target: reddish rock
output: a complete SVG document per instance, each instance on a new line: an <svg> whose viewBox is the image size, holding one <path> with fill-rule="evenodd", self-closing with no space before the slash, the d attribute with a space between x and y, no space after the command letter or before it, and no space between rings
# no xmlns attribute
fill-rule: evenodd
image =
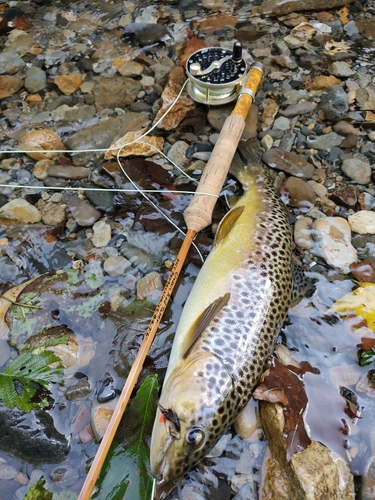
<svg viewBox="0 0 375 500"><path fill-rule="evenodd" d="M332 201L339 205L347 207L353 207L356 205L358 198L358 190L352 185L348 185L335 191L331 196Z"/></svg>
<svg viewBox="0 0 375 500"><path fill-rule="evenodd" d="M375 264L369 259L367 258L357 263L353 263L350 268L352 273L356 280L363 282L373 282L375 279Z"/></svg>
<svg viewBox="0 0 375 500"><path fill-rule="evenodd" d="M1 76L0 77L0 99L2 99L8 97L12 95L20 89L23 85L23 80L15 76L9 75L3 75Z"/></svg>

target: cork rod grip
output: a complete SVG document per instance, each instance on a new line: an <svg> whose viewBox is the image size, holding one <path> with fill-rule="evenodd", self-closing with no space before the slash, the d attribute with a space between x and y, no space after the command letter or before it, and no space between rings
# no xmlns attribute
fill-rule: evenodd
<svg viewBox="0 0 375 500"><path fill-rule="evenodd" d="M184 213L184 217L188 230L199 232L211 223L213 210L218 197L221 191L243 131L245 126L245 120L262 76L261 66L256 66L251 70L246 84L231 115L225 120L224 124L209 160L203 172L195 194L191 203Z"/></svg>

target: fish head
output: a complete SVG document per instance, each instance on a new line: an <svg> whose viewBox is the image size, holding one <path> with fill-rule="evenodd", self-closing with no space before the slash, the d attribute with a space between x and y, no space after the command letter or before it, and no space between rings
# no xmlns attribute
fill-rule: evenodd
<svg viewBox="0 0 375 500"><path fill-rule="evenodd" d="M151 471L156 480L156 500L163 500L175 486L180 478L200 461L214 446L231 422L226 401L232 398L233 385L231 377L219 359L208 353L203 353L193 359L182 360L170 374L165 382L159 404L152 434L150 454Z"/></svg>

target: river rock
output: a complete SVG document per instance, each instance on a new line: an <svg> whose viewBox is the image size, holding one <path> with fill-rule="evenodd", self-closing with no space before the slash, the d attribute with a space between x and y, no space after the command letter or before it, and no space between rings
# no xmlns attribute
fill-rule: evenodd
<svg viewBox="0 0 375 500"><path fill-rule="evenodd" d="M93 225L101 216L101 212L92 207L88 201L80 199L78 196L72 196L68 201L67 205L70 210L73 217L78 224L85 227Z"/></svg>
<svg viewBox="0 0 375 500"><path fill-rule="evenodd" d="M339 85L334 85L329 88L326 94L322 95L319 107L324 113L326 119L332 121L336 122L342 119L346 114L349 108L348 103L348 96L344 89Z"/></svg>
<svg viewBox="0 0 375 500"><path fill-rule="evenodd" d="M19 141L19 150L27 151L27 155L36 160L40 160L53 158L57 153L53 152L49 153L45 152L39 152L36 150L56 150L60 151L65 149L64 145L56 133L50 129L36 129L21 137Z"/></svg>
<svg viewBox="0 0 375 500"><path fill-rule="evenodd" d="M302 451L294 454L288 463L286 456L287 445L283 433L285 421L281 405L261 401L260 407L263 427L266 433L269 445L269 450L264 459L262 476L261 495L262 500L289 500L293 499L304 500L320 500L327 499L354 500L354 484L353 477L347 464L340 456L333 452L317 441L312 441L310 445Z"/></svg>
<svg viewBox="0 0 375 500"><path fill-rule="evenodd" d="M373 261L367 258L357 263L353 263L351 266L351 271L356 280L362 282L373 282L375 279L375 265Z"/></svg>
<svg viewBox="0 0 375 500"><path fill-rule="evenodd" d="M17 52L3 50L0 54L0 75L5 74L12 75L16 73L24 68L25 64L24 60L19 55Z"/></svg>
<svg viewBox="0 0 375 500"><path fill-rule="evenodd" d="M0 401L0 424L2 431L2 436L0 442L0 447L3 451L20 459L26 462L35 463L58 463L64 461L70 449L69 442L69 437L60 434L56 429L51 415L46 411L33 411L26 413L16 408L9 408Z"/></svg>
<svg viewBox="0 0 375 500"><path fill-rule="evenodd" d="M285 184L284 188L289 198L288 204L293 207L304 208L310 209L315 205L316 201L316 196L314 191L312 187L307 184L304 180L294 177L290 177Z"/></svg>
<svg viewBox="0 0 375 500"><path fill-rule="evenodd" d="M354 181L360 184L367 185L371 180L371 176L372 170L368 162L366 157L360 154L356 154L351 158L347 159L343 161L341 168L345 175Z"/></svg>
<svg viewBox="0 0 375 500"><path fill-rule="evenodd" d="M0 216L6 219L22 221L22 222L34 224L40 222L42 217L41 212L35 207L22 198L17 198L7 203L0 208Z"/></svg>
<svg viewBox="0 0 375 500"><path fill-rule="evenodd" d="M305 0L300 2L293 0L265 0L261 5L258 12L263 15L277 16L284 15L294 12L309 10L321 10L330 9L347 5L353 2L355 0Z"/></svg>
<svg viewBox="0 0 375 500"><path fill-rule="evenodd" d="M28 92L32 93L36 93L42 90L46 87L47 83L47 76L45 72L41 69L37 67L33 66L28 69L26 75L25 83L25 87Z"/></svg>
<svg viewBox="0 0 375 500"><path fill-rule="evenodd" d="M70 95L77 91L83 82L84 78L83 74L79 73L74 73L70 74L64 74L59 76L54 79L54 83L58 86L59 90L65 95Z"/></svg>
<svg viewBox="0 0 375 500"><path fill-rule="evenodd" d="M328 152L335 147L340 145L343 141L343 137L338 135L336 132L329 132L329 133L318 136L311 135L306 138L306 145L311 148L319 150L327 151Z"/></svg>
<svg viewBox="0 0 375 500"><path fill-rule="evenodd" d="M338 189L332 193L331 198L334 202L338 204L349 208L355 206L357 202L358 196L358 191L354 186L350 184Z"/></svg>
<svg viewBox="0 0 375 500"><path fill-rule="evenodd" d="M104 220L98 220L93 226L93 234L91 240L93 244L96 248L99 248L107 246L111 238L111 226Z"/></svg>
<svg viewBox="0 0 375 500"><path fill-rule="evenodd" d="M303 101L293 105L288 106L286 109L280 111L280 114L286 117L292 117L303 114L306 114L314 110L316 106L316 104L312 102L307 101Z"/></svg>
<svg viewBox="0 0 375 500"><path fill-rule="evenodd" d="M94 400L91 411L91 426L95 437L97 441L101 441L104 435L116 406L118 399L119 398L115 398L101 404Z"/></svg>
<svg viewBox="0 0 375 500"><path fill-rule="evenodd" d="M155 302L159 299L163 290L163 283L160 274L155 271L150 272L142 278L138 280L137 285L137 299L140 300L148 299Z"/></svg>
<svg viewBox="0 0 375 500"><path fill-rule="evenodd" d="M358 196L358 203L360 210L372 210L375 206L375 197L369 193L365 192L361 192Z"/></svg>
<svg viewBox="0 0 375 500"><path fill-rule="evenodd" d="M0 99L3 99L12 95L18 91L23 85L23 81L22 79L15 76L9 75L3 75L5 76L0 76Z"/></svg>
<svg viewBox="0 0 375 500"><path fill-rule="evenodd" d="M345 219L338 217L327 217L315 221L312 225L312 234L315 244L311 250L312 253L321 257L334 269L344 274L350 273L350 266L357 261L357 251L351 243L351 227Z"/></svg>
<svg viewBox="0 0 375 500"><path fill-rule="evenodd" d="M73 180L78 180L87 179L91 172L89 168L83 167L78 167L71 165L63 165L55 164L48 167L48 176L64 179Z"/></svg>
<svg viewBox="0 0 375 500"><path fill-rule="evenodd" d="M296 221L294 228L294 241L296 245L300 248L304 250L309 250L313 247L314 243L312 236L312 226L313 220L309 217L299 217Z"/></svg>
<svg viewBox="0 0 375 500"><path fill-rule="evenodd" d="M124 275L126 270L131 266L131 262L123 256L111 256L105 260L103 265L105 272L111 276L116 277Z"/></svg>
<svg viewBox="0 0 375 500"><path fill-rule="evenodd" d="M373 89L369 88L359 88L356 92L356 99L358 107L362 110L366 110L375 111L375 93Z"/></svg>
<svg viewBox="0 0 375 500"><path fill-rule="evenodd" d="M348 220L351 230L354 232L362 235L369 234L375 234L375 212L366 210L361 210L352 215L348 216Z"/></svg>
<svg viewBox="0 0 375 500"><path fill-rule="evenodd" d="M95 103L98 109L121 107L124 107L132 103L136 98L141 89L141 83L138 81L128 77L119 76L109 77L101 77L92 78L97 82L93 91L93 94L95 98Z"/></svg>
<svg viewBox="0 0 375 500"><path fill-rule="evenodd" d="M351 76L355 74L350 65L350 64L347 63L343 61L337 61L333 62L331 67L330 69L330 73L335 76L340 77L347 77Z"/></svg>
<svg viewBox="0 0 375 500"><path fill-rule="evenodd" d="M45 225L55 226L63 222L66 218L65 206L58 203L52 203L52 202L45 205L42 210L42 220Z"/></svg>
<svg viewBox="0 0 375 500"><path fill-rule="evenodd" d="M272 148L263 154L262 159L269 167L278 169L296 177L304 179L311 179L314 174L314 166L301 157L293 153L277 148Z"/></svg>
<svg viewBox="0 0 375 500"><path fill-rule="evenodd" d="M129 260L133 266L138 268L144 273L149 272L154 269L155 265L148 252L129 242L125 242L121 245L120 250L121 254Z"/></svg>
<svg viewBox="0 0 375 500"><path fill-rule="evenodd" d="M278 105L274 99L266 99L263 104L263 112L260 121L266 125L266 127L270 127L273 123L279 109Z"/></svg>

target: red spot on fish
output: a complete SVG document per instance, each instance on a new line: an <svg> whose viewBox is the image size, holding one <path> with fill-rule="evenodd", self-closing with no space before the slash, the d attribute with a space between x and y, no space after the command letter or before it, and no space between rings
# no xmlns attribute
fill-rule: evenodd
<svg viewBox="0 0 375 500"><path fill-rule="evenodd" d="M164 415L162 413L159 418L159 422L161 423L165 423L166 421L166 419Z"/></svg>

